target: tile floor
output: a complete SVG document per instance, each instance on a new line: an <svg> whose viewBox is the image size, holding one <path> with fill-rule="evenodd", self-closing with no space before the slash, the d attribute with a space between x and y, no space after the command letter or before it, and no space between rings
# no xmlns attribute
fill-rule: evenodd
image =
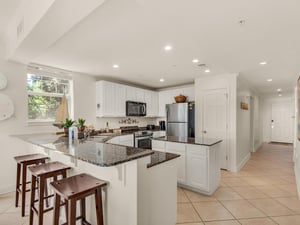
<svg viewBox="0 0 300 225"><path fill-rule="evenodd" d="M177 225L272 225L276 224L285 225L300 225L300 203L297 192L292 160L292 146L275 144L264 144L261 149L255 153L239 173L231 173L226 171L222 171L221 185L212 197L204 196L178 187L178 204Z"/></svg>
<svg viewBox="0 0 300 225"><path fill-rule="evenodd" d="M222 171L222 178L220 187L213 196L206 196L186 190L178 187L178 204L177 225L272 225L276 224L285 225L300 225L300 202L298 198L293 168L292 157L292 146L273 144L264 144L260 150L253 154L251 158L241 171L237 173L233 173ZM4 195L0 195L0 225L28 225L28 216L22 218L20 215L20 208L14 208L14 193L9 193ZM48 212L45 219L45 225L52 224L52 215Z"/></svg>

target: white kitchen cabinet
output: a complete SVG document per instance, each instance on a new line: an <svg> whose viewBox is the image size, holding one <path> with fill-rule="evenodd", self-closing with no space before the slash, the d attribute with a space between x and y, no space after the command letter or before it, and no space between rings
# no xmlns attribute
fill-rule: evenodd
<svg viewBox="0 0 300 225"><path fill-rule="evenodd" d="M158 115L158 93L154 91L146 90L144 92L145 101L147 109L147 117L157 117Z"/></svg>
<svg viewBox="0 0 300 225"><path fill-rule="evenodd" d="M166 136L166 131L154 131L153 134L153 138L163 137Z"/></svg>
<svg viewBox="0 0 300 225"><path fill-rule="evenodd" d="M136 88L129 86L124 87L126 88L126 101L137 101Z"/></svg>
<svg viewBox="0 0 300 225"><path fill-rule="evenodd" d="M178 185L194 191L199 192L203 194L209 195L213 194L218 187L220 182L220 143L216 144L212 146L208 146L193 144L186 144L182 143L172 142L157 140L152 140L152 150L164 151L181 155L179 161L177 171L178 180Z"/></svg>
<svg viewBox="0 0 300 225"><path fill-rule="evenodd" d="M166 150L166 152L174 153L180 155L179 161L177 169L177 181L180 183L186 183L186 146L185 144L170 142L166 142L165 148Z"/></svg>
<svg viewBox="0 0 300 225"><path fill-rule="evenodd" d="M136 96L137 102L145 102L145 90L144 89L136 88L135 87L136 92Z"/></svg>
<svg viewBox="0 0 300 225"><path fill-rule="evenodd" d="M165 143L167 142L158 140L152 140L152 150L160 151L165 152Z"/></svg>
<svg viewBox="0 0 300 225"><path fill-rule="evenodd" d="M186 184L194 188L200 189L202 190L209 191L208 188L208 168L207 151L207 147L194 145L187 145L187 176L187 182Z"/></svg>
<svg viewBox="0 0 300 225"><path fill-rule="evenodd" d="M159 116L162 117L166 117L166 104L170 104L170 92L168 91L160 91L159 94Z"/></svg>
<svg viewBox="0 0 300 225"><path fill-rule="evenodd" d="M105 81L98 81L96 84L97 99L96 100L97 110L96 112L97 116L102 117L120 117L125 116L125 88L121 85Z"/></svg>

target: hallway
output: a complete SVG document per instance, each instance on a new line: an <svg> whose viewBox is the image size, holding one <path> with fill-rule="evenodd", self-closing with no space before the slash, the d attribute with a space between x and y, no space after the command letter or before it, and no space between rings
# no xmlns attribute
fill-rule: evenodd
<svg viewBox="0 0 300 225"><path fill-rule="evenodd" d="M221 186L212 197L208 197L179 188L178 191L178 217L177 219L178 225L239 225L272 225L276 224L285 225L300 225L300 202L298 198L292 160L293 149L291 145L271 144L264 144L251 158L241 171L237 173L231 173L226 171L222 171Z"/></svg>

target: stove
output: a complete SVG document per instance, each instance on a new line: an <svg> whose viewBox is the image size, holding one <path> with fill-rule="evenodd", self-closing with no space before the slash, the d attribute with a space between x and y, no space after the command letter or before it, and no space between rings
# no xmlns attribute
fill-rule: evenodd
<svg viewBox="0 0 300 225"><path fill-rule="evenodd" d="M134 147L146 149L151 149L152 147L152 142L153 132L151 131L139 131L134 133Z"/></svg>

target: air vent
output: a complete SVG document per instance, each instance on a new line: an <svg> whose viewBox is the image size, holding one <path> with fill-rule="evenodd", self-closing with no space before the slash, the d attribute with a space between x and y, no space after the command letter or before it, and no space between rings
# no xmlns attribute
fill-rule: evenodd
<svg viewBox="0 0 300 225"><path fill-rule="evenodd" d="M199 67L206 67L206 64L205 64L201 63L203 64L198 64Z"/></svg>

